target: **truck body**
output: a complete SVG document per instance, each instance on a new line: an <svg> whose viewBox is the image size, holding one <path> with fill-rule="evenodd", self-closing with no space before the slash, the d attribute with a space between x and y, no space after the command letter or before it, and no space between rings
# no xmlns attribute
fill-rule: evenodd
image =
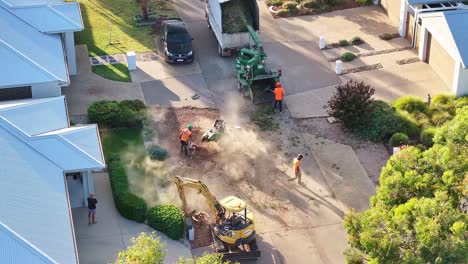
<svg viewBox="0 0 468 264"><path fill-rule="evenodd" d="M226 10L225 6L229 2L238 1L243 4L248 6L249 12L251 12L249 15L253 18L253 22L251 26L257 31L259 30L259 9L256 0L207 0L205 15L209 28L213 31L218 43L218 52L220 56L228 56L244 47L249 46L249 47L255 44L248 30L242 31L243 32L230 33L226 30L224 21L223 20Z"/></svg>

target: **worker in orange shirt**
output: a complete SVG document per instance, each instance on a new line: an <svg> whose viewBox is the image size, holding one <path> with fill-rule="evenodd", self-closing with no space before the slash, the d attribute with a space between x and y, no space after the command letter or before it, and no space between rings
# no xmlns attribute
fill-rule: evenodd
<svg viewBox="0 0 468 264"><path fill-rule="evenodd" d="M279 108L280 113L282 114L282 102L284 95L284 90L282 87L280 82L277 82L274 91L275 97L275 101L274 108L276 113L276 109Z"/></svg>
<svg viewBox="0 0 468 264"><path fill-rule="evenodd" d="M186 146L188 147L188 142L191 138L193 126L190 124L186 127L188 128L183 129L180 134L179 137L181 144L181 151L183 151L185 145Z"/></svg>
<svg viewBox="0 0 468 264"><path fill-rule="evenodd" d="M299 154L295 159L294 157L293 164L293 169L295 177L294 178L290 178L289 181L292 181L296 179L296 178L298 179L298 183L300 184L302 183L301 181L302 173L300 169L301 160L303 159L303 155L301 154Z"/></svg>

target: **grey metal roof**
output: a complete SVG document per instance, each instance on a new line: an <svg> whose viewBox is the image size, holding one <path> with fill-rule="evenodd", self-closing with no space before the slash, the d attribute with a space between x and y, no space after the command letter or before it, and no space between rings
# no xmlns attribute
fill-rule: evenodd
<svg viewBox="0 0 468 264"><path fill-rule="evenodd" d="M468 68L468 10L459 10L461 11L448 12L444 12L444 16L446 20L451 33L456 45L462 63L464 68Z"/></svg>

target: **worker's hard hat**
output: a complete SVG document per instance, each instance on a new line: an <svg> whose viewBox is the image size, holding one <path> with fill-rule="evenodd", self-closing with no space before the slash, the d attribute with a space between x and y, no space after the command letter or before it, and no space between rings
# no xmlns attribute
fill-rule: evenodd
<svg viewBox="0 0 468 264"><path fill-rule="evenodd" d="M279 83L278 81L276 84L276 87L280 87L281 85L280 81Z"/></svg>
<svg viewBox="0 0 468 264"><path fill-rule="evenodd" d="M191 131L193 128L193 127L190 123L187 128Z"/></svg>

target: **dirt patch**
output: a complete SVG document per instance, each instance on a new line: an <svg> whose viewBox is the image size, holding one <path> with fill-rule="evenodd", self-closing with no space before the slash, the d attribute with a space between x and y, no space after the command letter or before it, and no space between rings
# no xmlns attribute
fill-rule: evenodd
<svg viewBox="0 0 468 264"><path fill-rule="evenodd" d="M343 144L351 146L355 152L372 181L377 185L380 177L381 169L386 163L390 155L386 148L383 144L375 143L368 141L362 139L345 130L339 123L330 124L326 118L313 118L311 119L301 119L297 120L299 129L302 132L314 134L327 139Z"/></svg>

